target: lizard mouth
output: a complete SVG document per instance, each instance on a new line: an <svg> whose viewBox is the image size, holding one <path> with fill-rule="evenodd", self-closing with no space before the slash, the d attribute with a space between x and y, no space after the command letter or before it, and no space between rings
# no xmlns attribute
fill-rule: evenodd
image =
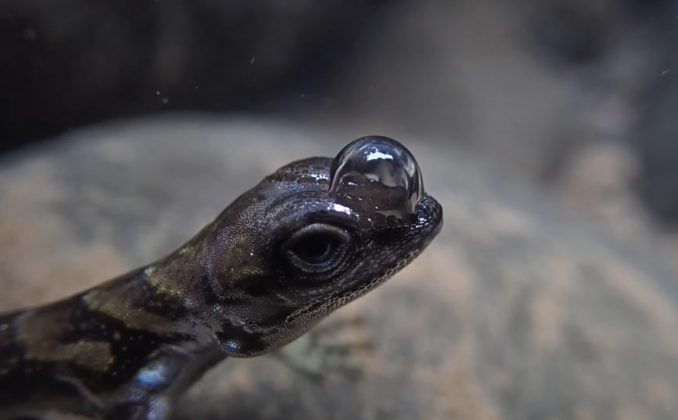
<svg viewBox="0 0 678 420"><path fill-rule="evenodd" d="M425 194L417 205L416 210L418 228L422 229L425 236L431 236L431 239L441 231L443 224L443 210L441 204L431 196L427 194Z"/></svg>
<svg viewBox="0 0 678 420"><path fill-rule="evenodd" d="M383 268L383 271L370 280L357 286L353 284L332 295L323 297L293 314L290 318L300 317L300 313L310 313L314 312L327 313L342 306L382 284L421 254L441 230L443 225L443 213L442 206L430 195L424 194L419 201L415 209L415 215L416 221L410 225L410 229L416 230L415 239L409 242L407 246L400 250L400 254L397 258L393 258L393 263Z"/></svg>

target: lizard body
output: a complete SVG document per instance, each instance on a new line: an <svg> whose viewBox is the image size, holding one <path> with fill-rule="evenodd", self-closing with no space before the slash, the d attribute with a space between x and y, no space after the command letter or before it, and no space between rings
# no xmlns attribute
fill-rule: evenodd
<svg viewBox="0 0 678 420"><path fill-rule="evenodd" d="M165 258L56 303L0 315L0 418L14 418L48 409L100 418L167 419L173 401L214 364L227 357L250 357L270 352L297 338L330 312L376 287L416 257L442 228L442 210L437 201L424 192L421 173L413 156L400 144L384 137L366 137L349 144L334 158L310 158L285 165L235 201L185 245Z"/></svg>

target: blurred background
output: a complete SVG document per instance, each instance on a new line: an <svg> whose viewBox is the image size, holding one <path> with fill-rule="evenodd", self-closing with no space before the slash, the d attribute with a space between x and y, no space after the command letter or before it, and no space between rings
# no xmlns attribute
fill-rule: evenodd
<svg viewBox="0 0 678 420"><path fill-rule="evenodd" d="M0 6L0 70L2 150L9 150L80 127L116 119L183 111L273 115L292 120L361 125L374 132L383 129L421 135L441 148L462 147L493 160L509 172L549 184L549 188L565 186L567 193L591 187L579 183L633 182L634 192L659 223L678 224L678 175L675 163L678 158L672 112L676 99L676 35L678 20L675 2L669 0L521 1L435 1L369 0L314 2L309 0L248 2L240 1L100 1L95 4L79 0L60 2L4 0ZM591 170L600 165L614 165L624 179L600 179L591 172L583 176L571 173L581 165Z"/></svg>
<svg viewBox="0 0 678 420"><path fill-rule="evenodd" d="M361 418L670 419L678 412L678 240L678 2L670 0L462 0L194 1L164 0L0 0L0 245L5 296L0 296L0 310L46 301L149 261L179 244L243 190L286 161L315 154L332 155L347 141L366 134L391 135L406 144L420 161L428 191L444 202L447 226L420 266L415 263L392 290L346 310L367 318L368 338L386 346L370 357L380 360L358 385L342 378L319 389L268 365L244 365L224 385L222 376L206 378L187 398L183 417L222 418L223 413L254 418ZM407 284L425 279L435 286L420 290Z"/></svg>

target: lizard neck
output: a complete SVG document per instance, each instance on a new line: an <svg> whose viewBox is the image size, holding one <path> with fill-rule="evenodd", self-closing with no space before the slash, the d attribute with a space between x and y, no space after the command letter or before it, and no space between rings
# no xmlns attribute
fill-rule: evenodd
<svg viewBox="0 0 678 420"><path fill-rule="evenodd" d="M140 395L181 392L200 376L208 367L216 363L226 355L217 339L208 315L212 297L206 285L200 250L182 249L155 263L128 273L87 291L52 304L0 316L0 406L31 401L32 394L38 402L48 394L90 408L94 413L97 406L108 406L116 400L127 401L131 392Z"/></svg>

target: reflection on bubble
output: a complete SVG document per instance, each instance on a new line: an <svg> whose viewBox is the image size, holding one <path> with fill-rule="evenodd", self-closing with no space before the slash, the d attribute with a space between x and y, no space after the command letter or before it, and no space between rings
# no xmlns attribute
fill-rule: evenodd
<svg viewBox="0 0 678 420"><path fill-rule="evenodd" d="M393 139L379 136L368 136L354 141L342 149L334 160L330 174L331 179L330 192L339 202L346 201L361 202L359 206L366 210L376 211L388 216L403 217L414 213L414 208L424 192L421 172L415 159L405 147ZM367 210L365 206L373 207Z"/></svg>

